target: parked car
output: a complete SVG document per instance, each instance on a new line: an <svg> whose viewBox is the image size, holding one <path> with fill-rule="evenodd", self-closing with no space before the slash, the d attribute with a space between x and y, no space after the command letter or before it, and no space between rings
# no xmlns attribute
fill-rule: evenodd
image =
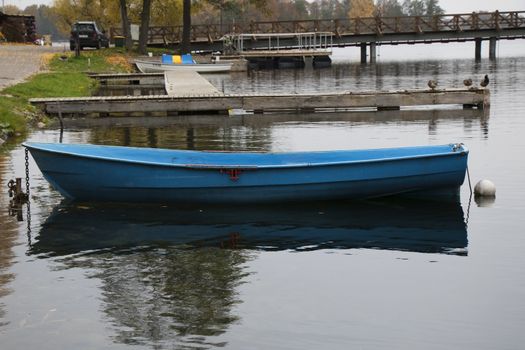
<svg viewBox="0 0 525 350"><path fill-rule="evenodd" d="M75 51L76 45L76 40L78 35L79 50L81 50L86 47L91 47L99 49L103 47L109 47L109 40L106 35L105 30L100 30L95 22L91 21L80 21L73 24L71 32L70 41L70 49Z"/></svg>

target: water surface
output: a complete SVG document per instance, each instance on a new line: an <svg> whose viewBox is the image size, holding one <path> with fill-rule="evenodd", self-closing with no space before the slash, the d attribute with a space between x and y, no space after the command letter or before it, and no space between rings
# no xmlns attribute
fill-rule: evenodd
<svg viewBox="0 0 525 350"><path fill-rule="evenodd" d="M511 57L492 62L463 59L384 62L374 66L338 63L332 69L263 71L212 77L211 82L226 92L275 92L337 90L408 89L425 86L429 78L437 79L440 86L460 86L467 76L479 81L486 72L491 78L491 110L436 110L254 116L191 116L145 119L124 118L70 123L63 136L65 142L208 150L286 151L373 148L463 142L470 148L469 167L473 182L485 177L497 183L496 202L473 201L467 183L461 188L461 201L443 202L427 200L388 199L360 202L312 203L256 207L163 205L140 206L68 202L50 188L34 164L30 163L32 199L29 236L26 221L18 222L4 211L0 213L0 338L3 349L54 348L99 349L134 348L323 349L361 348L368 349L519 349L525 341L525 297L523 217L525 129L525 58ZM0 182L23 175L24 153L20 146L7 146L0 159ZM30 141L58 142L59 132L53 129L36 131L29 136ZM9 199L3 191L0 204L5 208Z"/></svg>

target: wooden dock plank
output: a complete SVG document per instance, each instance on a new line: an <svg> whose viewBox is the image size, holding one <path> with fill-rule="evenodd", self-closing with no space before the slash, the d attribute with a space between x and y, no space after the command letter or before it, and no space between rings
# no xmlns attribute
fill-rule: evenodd
<svg viewBox="0 0 525 350"><path fill-rule="evenodd" d="M202 95L219 96L223 95L216 87L198 73L193 71L165 71L164 76L165 88L168 96L189 96Z"/></svg>
<svg viewBox="0 0 525 350"><path fill-rule="evenodd" d="M50 114L55 114L59 112L71 114L78 113L109 113L154 112L180 112L223 111L233 109L242 109L248 111L262 111L291 110L334 108L374 108L379 109L420 106L459 105L473 105L483 108L489 105L490 93L488 89L468 89L427 90L411 90L380 92L350 92L287 94L234 94L228 95L206 94L197 94L182 96L159 95L155 96L124 96L69 98L50 98L30 99L31 103L40 107Z"/></svg>
<svg viewBox="0 0 525 350"><path fill-rule="evenodd" d="M332 49L297 49L289 50L279 49L277 50L252 50L250 51L246 50L239 53L238 56L243 57L305 57L328 56L332 55ZM224 57L227 58L227 56Z"/></svg>

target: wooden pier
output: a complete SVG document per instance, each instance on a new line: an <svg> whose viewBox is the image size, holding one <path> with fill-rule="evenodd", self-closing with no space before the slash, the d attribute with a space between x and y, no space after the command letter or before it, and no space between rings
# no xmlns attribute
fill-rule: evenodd
<svg viewBox="0 0 525 350"><path fill-rule="evenodd" d="M403 107L457 105L461 107L467 106L482 109L489 105L490 93L488 89L473 88L469 89L457 88L458 89L386 91L382 92L357 92L345 91L329 93L324 92L291 94L217 94L213 93L197 94L188 94L145 96L111 96L60 98L37 98L29 100L32 104L39 107L48 114L79 115L97 115L101 116L118 115L145 115L152 114L171 115L214 112L219 113L226 113L231 110L242 110L247 112L262 113L285 111L305 112L349 110L397 110Z"/></svg>
<svg viewBox="0 0 525 350"><path fill-rule="evenodd" d="M90 78L97 80L100 84L105 86L110 85L164 85L164 73L110 73L108 74L89 74Z"/></svg>
<svg viewBox="0 0 525 350"><path fill-rule="evenodd" d="M211 83L196 72L192 71L166 71L164 74L165 89L168 95L174 97L183 97L188 95L203 94L209 96L222 96L223 94L214 86Z"/></svg>
<svg viewBox="0 0 525 350"><path fill-rule="evenodd" d="M253 33L257 35L287 33L314 33L327 32L333 35L333 47L355 46L361 48L361 60L364 64L367 60L367 47L371 63L375 61L376 47L380 45L424 44L475 41L475 59L480 60L482 41L489 41L489 59L496 59L496 44L498 40L525 39L525 11L495 11L437 15L431 16L369 17L276 21L220 23L212 24L195 24L191 26L192 49L210 51L224 50L223 36L232 34ZM149 26L148 45L178 45L182 37L182 26ZM256 49L266 47L268 43L255 37L247 37L245 41L246 48ZM278 45L281 49L296 45L296 39L281 38ZM110 37L122 35L122 28L111 28Z"/></svg>

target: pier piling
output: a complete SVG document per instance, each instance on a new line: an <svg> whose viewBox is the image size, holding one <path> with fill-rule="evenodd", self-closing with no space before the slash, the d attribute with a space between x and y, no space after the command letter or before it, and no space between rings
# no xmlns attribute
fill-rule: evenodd
<svg viewBox="0 0 525 350"><path fill-rule="evenodd" d="M475 60L477 61L481 61L481 55L482 43L482 39L480 38L476 38L475 41Z"/></svg>
<svg viewBox="0 0 525 350"><path fill-rule="evenodd" d="M491 37L489 40L489 60L496 60L496 48L497 40L495 37Z"/></svg>

